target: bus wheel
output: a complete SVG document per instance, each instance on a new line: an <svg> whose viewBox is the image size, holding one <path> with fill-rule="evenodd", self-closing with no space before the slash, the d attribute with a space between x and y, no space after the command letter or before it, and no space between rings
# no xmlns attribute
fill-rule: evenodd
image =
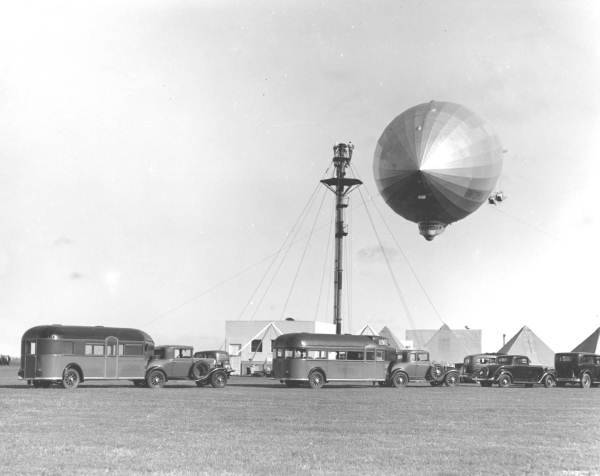
<svg viewBox="0 0 600 476"><path fill-rule="evenodd" d="M397 388L406 386L408 382L408 378L406 374L401 371L397 371L392 374L392 385Z"/></svg>
<svg viewBox="0 0 600 476"><path fill-rule="evenodd" d="M210 382L212 387L215 388L224 388L227 382L227 377L225 373L220 371L217 371L212 374L210 378Z"/></svg>
<svg viewBox="0 0 600 476"><path fill-rule="evenodd" d="M324 378L323 374L319 371L314 371L309 374L308 381L310 387L314 389L319 389L323 386L324 382Z"/></svg>
<svg viewBox="0 0 600 476"><path fill-rule="evenodd" d="M78 387L80 381L80 377L79 372L75 369L71 367L67 367L63 372L62 384L64 388L72 390Z"/></svg>
<svg viewBox="0 0 600 476"><path fill-rule="evenodd" d="M162 371L158 370L153 370L148 373L146 380L148 387L153 388L162 388L165 384L166 380L166 376Z"/></svg>

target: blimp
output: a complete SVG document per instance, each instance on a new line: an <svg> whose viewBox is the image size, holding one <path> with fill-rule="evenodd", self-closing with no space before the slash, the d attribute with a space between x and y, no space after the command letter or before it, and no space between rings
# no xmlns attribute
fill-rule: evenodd
<svg viewBox="0 0 600 476"><path fill-rule="evenodd" d="M475 211L488 199L501 173L503 149L497 136L486 122L468 109L456 103L441 101L431 101L407 109L389 123L378 140L374 154L373 171L379 193L390 208L404 218L418 224L419 233L429 242L445 230L447 225L462 219Z"/></svg>

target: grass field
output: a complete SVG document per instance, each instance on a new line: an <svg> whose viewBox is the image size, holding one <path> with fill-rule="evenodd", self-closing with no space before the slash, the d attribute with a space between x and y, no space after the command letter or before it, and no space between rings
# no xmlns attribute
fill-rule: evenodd
<svg viewBox="0 0 600 476"><path fill-rule="evenodd" d="M16 378L17 367L0 367L0 436L4 447L0 454L0 473L8 474L232 474L600 474L600 389L536 388L487 389L468 384L446 389L416 385L401 389L360 386L327 386L317 391L306 388L289 389L270 379L234 376L225 389L197 388L192 382L174 383L158 390L136 388L128 383L84 384L74 391L29 388Z"/></svg>

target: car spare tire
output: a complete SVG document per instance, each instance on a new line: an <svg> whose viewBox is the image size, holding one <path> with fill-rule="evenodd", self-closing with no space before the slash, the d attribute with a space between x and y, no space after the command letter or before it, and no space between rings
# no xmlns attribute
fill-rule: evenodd
<svg viewBox="0 0 600 476"><path fill-rule="evenodd" d="M191 368L190 373L191 377L196 380L203 378L207 376L210 370L210 365L206 362L200 361L194 363Z"/></svg>

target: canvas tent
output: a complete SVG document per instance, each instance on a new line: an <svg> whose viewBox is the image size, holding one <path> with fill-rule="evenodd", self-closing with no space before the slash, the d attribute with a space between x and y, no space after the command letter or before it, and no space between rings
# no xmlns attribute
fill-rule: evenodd
<svg viewBox="0 0 600 476"><path fill-rule="evenodd" d="M600 354L600 326L589 336L584 340L580 344L574 348L572 352L587 352L596 354Z"/></svg>
<svg viewBox="0 0 600 476"><path fill-rule="evenodd" d="M520 355L524 355L529 357L532 364L542 365L550 367L554 366L554 351L547 346L533 331L524 325L497 353Z"/></svg>
<svg viewBox="0 0 600 476"><path fill-rule="evenodd" d="M376 334L373 328L368 324L366 324L359 333L359 335L362 335L375 336L379 334Z"/></svg>
<svg viewBox="0 0 600 476"><path fill-rule="evenodd" d="M402 343L392 332L387 326L386 326L381 329L381 330L379 334L381 336L387 338L389 345L397 349L398 351L406 347L402 344Z"/></svg>
<svg viewBox="0 0 600 476"><path fill-rule="evenodd" d="M432 359L453 364L463 362L465 356L481 352L481 330L469 329L450 329L447 324L443 324L438 330L415 329L406 331L406 339L413 340L415 349L423 349L429 351L430 355Z"/></svg>

